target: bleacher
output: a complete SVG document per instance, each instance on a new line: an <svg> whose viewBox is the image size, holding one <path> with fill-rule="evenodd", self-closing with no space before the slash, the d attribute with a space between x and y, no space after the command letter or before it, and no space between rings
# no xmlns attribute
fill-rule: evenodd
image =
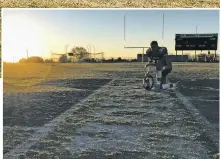
<svg viewBox="0 0 221 159"><path fill-rule="evenodd" d="M173 62L187 62L188 60L188 55L168 55L170 61ZM137 54L137 60L138 62L142 62L142 54ZM144 62L147 62L148 60L148 58L146 54L144 54Z"/></svg>

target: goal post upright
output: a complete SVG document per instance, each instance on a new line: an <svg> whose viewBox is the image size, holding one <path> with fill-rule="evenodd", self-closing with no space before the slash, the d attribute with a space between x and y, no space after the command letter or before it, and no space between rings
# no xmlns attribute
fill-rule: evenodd
<svg viewBox="0 0 221 159"><path fill-rule="evenodd" d="M104 53L105 52L96 52L98 53L94 53L94 61L95 59L96 54L97 55L101 55L101 63L103 63Z"/></svg>
<svg viewBox="0 0 221 159"><path fill-rule="evenodd" d="M143 49L142 58L142 64L144 61L144 49L146 48L150 48L146 46L132 46L134 47L130 46L128 46L130 47L126 46L126 28L125 30L126 26L126 16L124 13L124 48L127 49L136 49L140 48Z"/></svg>
<svg viewBox="0 0 221 159"><path fill-rule="evenodd" d="M126 49L127 48L132 49L139 48L143 49L142 58L142 64L144 61L144 49L147 48L151 48L149 47L144 46L136 47L138 46L130 47L132 46L128 47L126 45L126 30L125 32L126 28L126 14L124 14L124 48ZM163 12L163 17L162 22L163 20L162 25L162 47L164 44L164 14Z"/></svg>

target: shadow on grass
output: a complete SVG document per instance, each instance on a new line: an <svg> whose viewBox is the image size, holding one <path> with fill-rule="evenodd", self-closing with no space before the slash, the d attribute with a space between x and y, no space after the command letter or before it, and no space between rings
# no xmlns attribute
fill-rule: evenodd
<svg viewBox="0 0 221 159"><path fill-rule="evenodd" d="M26 126L30 127L37 126L41 126L55 118L57 116L64 112L74 105L76 104L102 86L108 83L111 79L78 79L74 80L62 80L50 81L42 84L45 85L53 85L57 87L70 87L72 88L83 89L81 90L62 91L54 92L50 91L48 92L24 93L8 94L7 97L4 97L4 116L3 118L4 126Z"/></svg>

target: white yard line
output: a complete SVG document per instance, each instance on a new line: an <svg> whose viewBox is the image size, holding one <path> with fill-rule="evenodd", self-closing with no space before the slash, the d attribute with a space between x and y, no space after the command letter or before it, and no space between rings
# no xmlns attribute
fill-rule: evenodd
<svg viewBox="0 0 221 159"><path fill-rule="evenodd" d="M25 154L30 148L32 146L37 143L40 139L45 137L46 136L52 131L53 131L55 127L59 122L64 121L65 117L70 114L71 114L80 108L82 104L88 100L95 98L95 96L105 89L108 89L109 86L118 79L114 79L115 80L112 80L107 84L103 86L99 89L95 91L94 92L94 93L90 95L79 103L78 103L59 116L43 126L38 128L35 133L21 144L17 145L13 150L4 155L4 159L11 159L18 158L20 154ZM206 129L206 135L214 142L217 147L219 146L219 135L217 131L214 126L210 123L203 117L202 117L197 109L193 106L191 102L189 102L188 98L184 96L179 92L175 90L174 89L175 94L186 107L190 112L193 117L199 122L202 123L203 128ZM133 80L140 80L142 86L142 78L133 78ZM121 79L119 79L119 80L123 80ZM130 79L132 78L127 78Z"/></svg>
<svg viewBox="0 0 221 159"><path fill-rule="evenodd" d="M37 130L41 127L34 127L20 126L4 126L3 128L3 132L6 133L7 133L7 131L15 129L20 129L26 131Z"/></svg>
<svg viewBox="0 0 221 159"><path fill-rule="evenodd" d="M186 97L187 99L191 101L191 100L198 101L212 102L219 102L219 100L209 99L203 99L190 97Z"/></svg>
<svg viewBox="0 0 221 159"><path fill-rule="evenodd" d="M213 124L210 123L206 118L201 115L200 114L200 113L188 99L187 97L186 97L178 91L176 90L174 90L174 91L176 95L180 100L186 107L190 113L195 119L197 122L201 123L203 127L206 131L205 132L206 134L213 143L217 148L218 150L219 148L219 133Z"/></svg>
<svg viewBox="0 0 221 159"><path fill-rule="evenodd" d="M110 82L103 86L99 89L94 91L94 93L90 95L86 98L84 99L80 102L73 106L69 109L48 123L47 123L43 126L38 128L34 134L33 134L22 143L18 145L13 149L4 155L4 159L17 159L22 154L24 155L30 148L32 146L37 143L40 139L46 136L51 132L53 131L56 125L62 121L64 121L66 116L69 114L74 114L72 113L79 109L81 109L80 108L82 104L83 103L91 98L94 98L94 96L104 89L109 85L115 81L116 80L111 80Z"/></svg>

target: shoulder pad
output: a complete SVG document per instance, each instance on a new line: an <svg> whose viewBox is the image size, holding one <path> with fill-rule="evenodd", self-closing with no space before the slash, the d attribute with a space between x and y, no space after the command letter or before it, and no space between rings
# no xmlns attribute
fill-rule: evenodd
<svg viewBox="0 0 221 159"><path fill-rule="evenodd" d="M148 57L151 56L152 51L151 50L149 47L146 52L146 53Z"/></svg>

